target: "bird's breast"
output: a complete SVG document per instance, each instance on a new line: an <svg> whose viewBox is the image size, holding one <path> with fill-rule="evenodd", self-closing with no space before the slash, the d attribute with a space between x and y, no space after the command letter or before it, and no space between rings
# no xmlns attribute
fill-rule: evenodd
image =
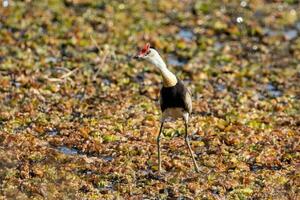
<svg viewBox="0 0 300 200"><path fill-rule="evenodd" d="M171 87L164 87L161 89L160 98L161 109L163 112L167 109L184 110L190 112L191 110L191 100L190 95L185 87L181 81L178 81L178 82L175 86ZM176 111L171 111L176 113L178 112ZM169 110L168 113L170 112Z"/></svg>

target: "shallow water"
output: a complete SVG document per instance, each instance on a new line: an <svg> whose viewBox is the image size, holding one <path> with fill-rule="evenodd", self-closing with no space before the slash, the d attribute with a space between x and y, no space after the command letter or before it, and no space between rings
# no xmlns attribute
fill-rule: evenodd
<svg viewBox="0 0 300 200"><path fill-rule="evenodd" d="M216 41L214 45L214 49L217 51L223 48L224 46L224 44L218 41Z"/></svg>
<svg viewBox="0 0 300 200"><path fill-rule="evenodd" d="M168 54L167 60L169 65L180 67L185 65L185 64L188 62L179 58L175 55L174 54L170 54L169 56Z"/></svg>
<svg viewBox="0 0 300 200"><path fill-rule="evenodd" d="M3 0L2 3L3 8L4 7L8 7L9 5L9 0Z"/></svg>
<svg viewBox="0 0 300 200"><path fill-rule="evenodd" d="M297 30L293 29L289 29L291 30L288 30L284 32L284 36L286 40L290 40L295 39L298 35L298 34Z"/></svg>
<svg viewBox="0 0 300 200"><path fill-rule="evenodd" d="M282 96L282 91L281 91L275 86L271 83L270 83L265 86L267 94L271 97L275 98L278 97Z"/></svg>
<svg viewBox="0 0 300 200"><path fill-rule="evenodd" d="M110 162L114 159L113 158L112 156L106 156L101 158L104 159L102 160L109 162Z"/></svg>
<svg viewBox="0 0 300 200"><path fill-rule="evenodd" d="M221 92L225 90L226 88L227 87L223 84L216 84L215 87L218 92Z"/></svg>
<svg viewBox="0 0 300 200"><path fill-rule="evenodd" d="M193 40L195 36L194 37L194 33L189 29L184 28L180 29L180 30L178 34L179 36L180 37L185 40L188 41L189 41Z"/></svg>
<svg viewBox="0 0 300 200"><path fill-rule="evenodd" d="M61 152L62 153L66 154L67 155L74 155L78 154L78 150L77 150L73 148L69 148L65 146L60 146L62 147L57 147L57 150Z"/></svg>
<svg viewBox="0 0 300 200"><path fill-rule="evenodd" d="M296 25L297 30L298 29L299 32L300 30L300 22L297 22Z"/></svg>

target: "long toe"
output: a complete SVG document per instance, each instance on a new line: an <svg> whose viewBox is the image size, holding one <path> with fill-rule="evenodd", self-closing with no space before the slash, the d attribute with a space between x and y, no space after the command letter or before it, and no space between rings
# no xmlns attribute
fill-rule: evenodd
<svg viewBox="0 0 300 200"><path fill-rule="evenodd" d="M194 167L196 172L199 173L200 173L200 167L199 169L198 165L195 165Z"/></svg>

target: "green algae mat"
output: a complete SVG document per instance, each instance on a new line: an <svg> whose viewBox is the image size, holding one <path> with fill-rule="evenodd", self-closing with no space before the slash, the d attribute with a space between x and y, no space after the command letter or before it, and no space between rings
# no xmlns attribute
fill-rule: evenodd
<svg viewBox="0 0 300 200"><path fill-rule="evenodd" d="M2 0L0 7L0 199L209 199L246 199L295 200L300 198L300 150L299 146L300 132L300 2L295 0L279 0L275 1L259 0L232 1L162 0L47 0ZM147 41L160 52L168 65L169 69L185 82L193 94L193 112L190 124L190 139L201 172L196 174L184 141L184 127L181 121L167 124L162 140L162 166L165 170L161 175L157 175L156 139L160 123L159 94L161 79L159 72L147 63L137 62L131 58Z"/></svg>

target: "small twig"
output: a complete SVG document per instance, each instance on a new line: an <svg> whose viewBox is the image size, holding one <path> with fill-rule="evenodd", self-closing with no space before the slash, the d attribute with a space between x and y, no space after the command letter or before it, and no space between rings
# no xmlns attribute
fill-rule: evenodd
<svg viewBox="0 0 300 200"><path fill-rule="evenodd" d="M53 78L45 77L48 81L53 82L61 82L64 80L57 78Z"/></svg>
<svg viewBox="0 0 300 200"><path fill-rule="evenodd" d="M60 82L64 81L75 72L82 68L83 66L79 67L74 69L75 70L70 71L67 73L58 78L49 78L47 77L48 80L52 82Z"/></svg>
<svg viewBox="0 0 300 200"><path fill-rule="evenodd" d="M91 34L90 33L90 38L91 40L94 44L99 52L100 52L100 49L97 43L94 38L93 38Z"/></svg>
<svg viewBox="0 0 300 200"><path fill-rule="evenodd" d="M73 71L69 71L68 73L62 75L61 77L57 78L52 78L46 77L46 79L52 82L62 82L68 80L72 82L73 81L70 77L71 75L80 69L84 67L84 66L85 65L81 66L72 70Z"/></svg>
<svg viewBox="0 0 300 200"><path fill-rule="evenodd" d="M97 77L99 73L101 68L102 68L105 63L107 57L109 53L107 52L109 51L106 51L101 61L95 74L93 78L94 81Z"/></svg>
<svg viewBox="0 0 300 200"><path fill-rule="evenodd" d="M60 70L65 72L69 72L70 70L70 69L63 67L56 67L53 69Z"/></svg>
<svg viewBox="0 0 300 200"><path fill-rule="evenodd" d="M70 76L75 72L79 70L79 69L83 67L81 66L82 67L75 68L75 69L61 76L60 79L64 79Z"/></svg>
<svg viewBox="0 0 300 200"><path fill-rule="evenodd" d="M98 64L98 68L96 72L93 77L93 80L96 80L97 77L100 71L100 70L103 66L104 65L108 55L109 55L109 51L107 50L105 50L104 54L101 60L99 66ZM93 37L92 36L91 34L90 36L91 40L94 44L98 50L99 54L101 52L99 47L97 43Z"/></svg>

